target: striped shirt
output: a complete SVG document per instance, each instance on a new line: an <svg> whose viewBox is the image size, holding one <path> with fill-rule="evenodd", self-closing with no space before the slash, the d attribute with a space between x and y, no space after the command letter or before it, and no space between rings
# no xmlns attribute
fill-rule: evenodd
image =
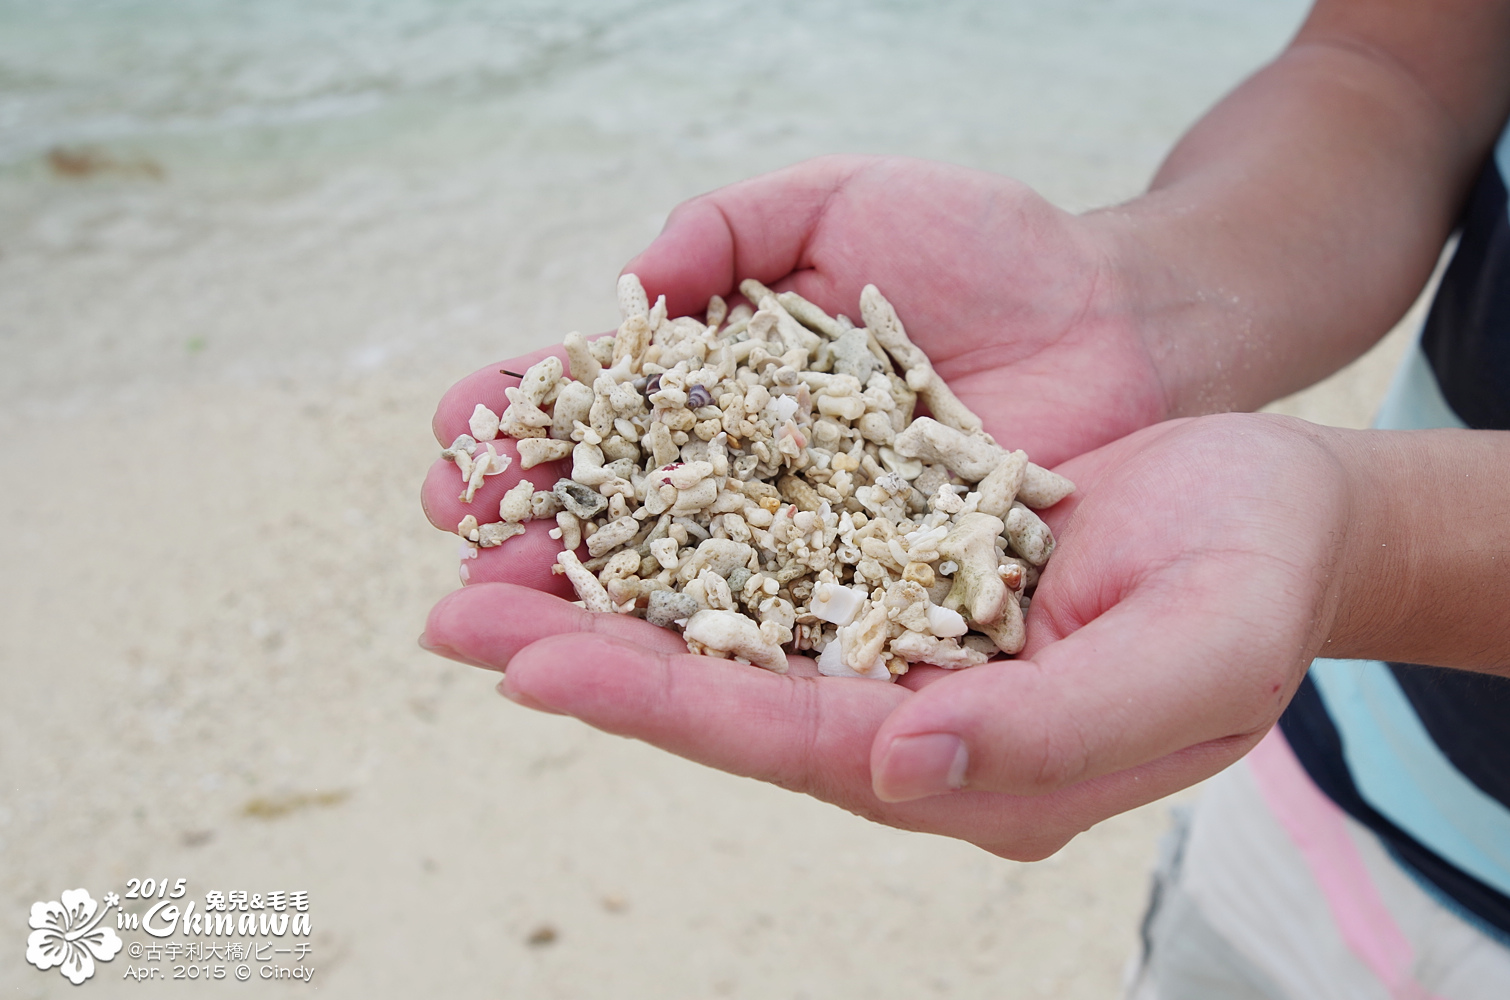
<svg viewBox="0 0 1510 1000"><path fill-rule="evenodd" d="M1332 800L1375 833L1406 871L1451 908L1510 945L1510 678L1399 663L1317 660L1279 724L1307 773ZM1461 239L1437 293L1417 345L1408 353L1375 424L1383 429L1455 428L1510 429L1510 217L1506 178L1510 176L1510 133L1508 129L1475 185L1461 222ZM1510 527L1510 497L1506 497L1506 524Z"/></svg>

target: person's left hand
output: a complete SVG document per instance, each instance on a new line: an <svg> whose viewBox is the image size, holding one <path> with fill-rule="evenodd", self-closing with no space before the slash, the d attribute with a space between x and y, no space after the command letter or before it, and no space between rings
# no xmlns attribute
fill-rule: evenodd
<svg viewBox="0 0 1510 1000"><path fill-rule="evenodd" d="M1027 614L1027 645L1020 657L955 672L917 666L896 684L815 676L811 660L794 657L789 675L687 653L679 636L634 618L588 613L557 597L505 582L474 585L446 597L430 615L425 640L449 656L507 672L499 690L525 706L572 715L609 732L641 739L701 763L802 791L879 822L958 837L1013 859L1045 857L1098 821L1202 780L1240 758L1274 724L1312 659L1326 645L1339 602L1350 520L1347 477L1334 453L1332 433L1301 422L1267 416L1227 415L1159 424L1073 460L1059 469L1079 484L1079 492L1046 514L1060 539Z"/></svg>

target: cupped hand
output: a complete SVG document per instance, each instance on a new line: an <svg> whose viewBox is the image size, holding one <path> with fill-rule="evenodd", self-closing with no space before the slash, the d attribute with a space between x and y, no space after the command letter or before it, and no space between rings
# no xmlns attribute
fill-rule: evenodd
<svg viewBox="0 0 1510 1000"><path fill-rule="evenodd" d="M738 281L752 277L779 290L793 289L828 311L857 317L860 292L866 283L876 284L894 305L912 338L1003 446L1025 449L1038 464L1053 465L1162 419L1170 410L1154 361L1122 303L1114 253L1094 223L1055 208L1023 185L1004 177L934 162L895 158L827 157L736 184L686 202L673 211L659 237L625 269L638 275L651 296L665 294L671 315L700 314L713 294L735 296ZM569 462L491 477L471 504L461 504L455 466L437 462L424 485L423 504L434 525L451 532L469 512L485 523L501 495L523 475L544 489L569 472ZM500 549L484 550L466 566L468 582L513 582L565 595L562 578L549 574L554 555L545 524L531 524L527 535ZM489 366L451 387L437 409L433 430L443 445L466 431L468 418L479 401L501 413L505 387L518 383L499 369L519 372L555 348ZM499 441L499 451L514 455L512 442Z"/></svg>
<svg viewBox="0 0 1510 1000"><path fill-rule="evenodd" d="M830 312L857 318L861 288L874 283L893 304L909 333L962 400L981 416L987 429L1007 448L1024 448L1040 464L1053 465L1164 418L1171 410L1152 356L1126 310L1112 246L1095 222L1057 209L1027 187L1008 178L941 163L911 159L838 156L812 160L697 197L675 208L658 238L625 269L638 275L651 297L664 293L671 314L699 314L712 294L731 295L741 279L754 278L779 291L792 289Z"/></svg>
<svg viewBox="0 0 1510 1000"><path fill-rule="evenodd" d="M699 762L802 791L877 821L966 839L1005 857L1044 857L1095 822L1204 779L1239 758L1272 726L1327 637L1337 611L1351 513L1348 481L1320 429L1277 417L1229 415L1166 423L1135 434L1064 465L1081 490L1047 514L1060 539L1027 615L1028 643L1020 658L954 672L917 667L898 684L812 676L811 663L797 658L789 675L684 653L679 637L634 619L586 613L556 596L506 582L467 588L443 600L430 616L426 640L450 656L507 672L500 689L522 705L575 716L606 731L641 739Z"/></svg>

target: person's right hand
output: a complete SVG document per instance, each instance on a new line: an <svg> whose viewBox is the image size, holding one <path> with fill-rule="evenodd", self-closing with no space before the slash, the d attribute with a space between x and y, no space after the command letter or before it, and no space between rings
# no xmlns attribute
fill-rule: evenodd
<svg viewBox="0 0 1510 1000"><path fill-rule="evenodd" d="M1162 423L1061 465L1082 488L1044 514L1060 539L1027 612L1027 644L1020 657L950 672L918 664L894 683L819 676L810 658L791 656L787 674L687 653L682 637L630 616L586 612L562 599L503 582L465 588L440 601L427 620L426 641L444 655L505 673L499 691L526 707L573 716L610 733L636 738L706 765L798 790L881 823L964 839L1005 857L1026 861L1046 856L1096 822L1205 779L1245 754L1276 721L1312 658L1324 649L1356 652L1357 622L1398 617L1397 585L1377 586L1379 538L1398 539L1356 495L1372 483L1355 472L1379 461L1377 439L1266 415L1226 415Z"/></svg>
<svg viewBox="0 0 1510 1000"><path fill-rule="evenodd" d="M1051 466L1172 415L1154 359L1126 312L1110 246L1095 222L1057 209L1027 187L1008 178L940 163L898 158L826 157L735 184L688 201L673 211L659 237L624 269L638 275L651 297L664 293L671 315L699 315L712 294L731 296L740 280L753 277L779 291L792 289L830 312L858 318L858 300L864 284L875 284L894 305L911 338L924 350L957 395L983 419L987 431L1008 449L1023 448L1039 464Z"/></svg>

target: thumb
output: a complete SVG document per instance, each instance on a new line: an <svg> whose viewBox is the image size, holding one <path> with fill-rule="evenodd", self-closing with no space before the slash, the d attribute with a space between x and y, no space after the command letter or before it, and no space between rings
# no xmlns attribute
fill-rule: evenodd
<svg viewBox="0 0 1510 1000"><path fill-rule="evenodd" d="M1059 641L1042 647L1031 660L1002 661L971 668L929 685L893 710L878 731L871 752L872 784L878 798L896 803L960 789L1039 795L1151 762L1190 748L1216 772L1244 754L1276 720L1300 676L1299 651L1266 648L1235 615L1200 615L1145 590Z"/></svg>
<svg viewBox="0 0 1510 1000"><path fill-rule="evenodd" d="M664 293L671 316L699 313L713 294L729 295L738 281L750 277L770 284L805 266L808 245L830 199L863 164L857 157L825 157L725 187L678 205L655 241L627 265L624 272L636 274L652 299Z"/></svg>

